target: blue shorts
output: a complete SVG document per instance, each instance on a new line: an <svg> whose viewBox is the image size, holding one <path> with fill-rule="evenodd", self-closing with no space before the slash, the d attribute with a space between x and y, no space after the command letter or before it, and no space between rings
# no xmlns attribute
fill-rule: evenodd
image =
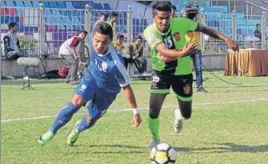
<svg viewBox="0 0 268 164"><path fill-rule="evenodd" d="M115 100L117 93L110 93L108 92L104 89L98 87L96 81L92 76L90 73L86 72L85 71L83 77L81 81L77 86L74 92L74 94L79 95L83 98L85 102L90 102L88 105L87 110L88 108L88 113L92 120L96 120L105 114L105 113L108 108L112 103Z"/></svg>

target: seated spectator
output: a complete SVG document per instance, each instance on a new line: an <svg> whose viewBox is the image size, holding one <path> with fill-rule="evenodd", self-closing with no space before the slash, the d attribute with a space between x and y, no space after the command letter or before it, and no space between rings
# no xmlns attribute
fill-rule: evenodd
<svg viewBox="0 0 268 164"><path fill-rule="evenodd" d="M121 53L123 58L125 67L127 68L128 64L128 61L130 57L129 52L125 47L124 44L124 39L125 39L124 35L120 34L117 35L117 40L115 41L113 41L112 45L114 46L119 53Z"/></svg>
<svg viewBox="0 0 268 164"><path fill-rule="evenodd" d="M6 36L5 35L3 39L4 45L4 50L6 58L10 60L15 60L19 58L20 57L24 56L22 51L20 50L20 46L19 37L17 35L18 24L14 22L11 23L10 22L8 26L9 30Z"/></svg>
<svg viewBox="0 0 268 164"><path fill-rule="evenodd" d="M128 62L134 62L134 63L140 74L145 73L145 72L147 68L147 61L145 57L143 57L143 47L142 43L143 39L140 35L136 38L135 42L134 42L129 45L129 49L130 59L129 57Z"/></svg>
<svg viewBox="0 0 268 164"><path fill-rule="evenodd" d="M23 51L20 49L20 45L19 38L17 35L18 24L15 22L10 22L8 26L9 30L7 34L5 35L3 39L4 47L4 51L6 58L6 59L11 60L16 60L21 57L24 57ZM24 78L26 81L29 77L28 76L28 67L24 67Z"/></svg>
<svg viewBox="0 0 268 164"><path fill-rule="evenodd" d="M112 42L112 44L116 49L116 50L122 54L126 53L125 52L125 47L123 43L124 41L124 35L120 34L117 35L117 40Z"/></svg>

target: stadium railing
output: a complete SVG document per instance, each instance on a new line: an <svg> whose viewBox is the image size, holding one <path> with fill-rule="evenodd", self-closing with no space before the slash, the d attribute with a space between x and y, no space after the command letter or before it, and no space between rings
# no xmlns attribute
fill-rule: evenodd
<svg viewBox="0 0 268 164"><path fill-rule="evenodd" d="M28 56L57 55L60 45L67 39L78 33L80 31L84 29L92 32L93 26L100 16L102 12L110 15L112 11L118 13L118 20L116 24L116 32L121 33L127 36L128 42L132 41L133 36L131 35L132 29L132 11L130 7L126 10L100 10L90 9L89 5L86 6L85 9L74 9L52 8L45 8L41 3L39 8L15 7L8 7L0 8L0 32L1 30L0 37L2 42L3 38L8 31L8 25L10 22L14 22L18 23L18 34L22 43L22 49L26 52ZM3 44L1 44L1 55L4 56L3 51Z"/></svg>
<svg viewBox="0 0 268 164"><path fill-rule="evenodd" d="M142 35L145 28L154 21L145 13L146 11L133 10L130 6L125 10L113 10L93 9L92 10L88 4L83 10L80 3L80 9L71 8L51 8L51 4L45 4L50 6L50 8L45 8L44 5L40 5L39 8L25 7L4 7L0 8L0 32L1 41L8 29L7 25L11 22L17 22L19 25L19 30L18 34L21 36L22 46L27 55L57 55L60 45L67 39L79 32L80 30L85 29L88 31L92 31L93 26L103 12L109 14L112 12L118 13L118 20L116 24L116 31L125 35L127 39L126 44L130 43L138 35ZM228 36L236 40L238 40L241 48L247 48L246 42L253 38L254 38L254 31L257 23L261 24L262 34L262 40L258 41L257 48L262 49L268 49L267 40L264 39L267 32L267 24L268 16L265 12L260 16L247 16L243 14L234 12L232 13L222 12L203 12L202 14L205 19L206 24L218 30ZM221 54L226 52L227 46L226 44L220 41L212 39L206 36L201 36L202 49L205 54ZM149 47L145 45L145 54L148 54ZM1 43L1 54L3 57L3 47Z"/></svg>
<svg viewBox="0 0 268 164"><path fill-rule="evenodd" d="M238 41L241 49L248 48L254 48L266 50L268 49L267 25L268 15L264 12L260 15L252 15L248 16L243 14L237 13L235 11L232 13L225 13L209 12L207 13L203 12L202 14L205 19L205 23L209 26L217 30L233 39ZM228 48L224 42L203 35L201 38L202 47L202 51L207 55L212 54L222 54L226 52ZM254 35L254 31L256 30L256 24L261 24L261 31L262 35L261 40Z"/></svg>

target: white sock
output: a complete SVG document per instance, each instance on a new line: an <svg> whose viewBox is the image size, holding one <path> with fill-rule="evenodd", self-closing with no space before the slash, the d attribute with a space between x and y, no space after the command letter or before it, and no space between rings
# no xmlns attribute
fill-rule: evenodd
<svg viewBox="0 0 268 164"><path fill-rule="evenodd" d="M185 119L182 115L180 109L176 109L174 113L175 117L175 120L181 120Z"/></svg>

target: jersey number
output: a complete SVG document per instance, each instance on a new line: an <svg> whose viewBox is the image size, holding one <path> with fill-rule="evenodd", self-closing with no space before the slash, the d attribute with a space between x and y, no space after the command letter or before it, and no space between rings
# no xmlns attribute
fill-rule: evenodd
<svg viewBox="0 0 268 164"><path fill-rule="evenodd" d="M173 47L173 43L171 39L171 36L167 36L169 37L164 38L164 42L165 44L168 48L172 48Z"/></svg>

